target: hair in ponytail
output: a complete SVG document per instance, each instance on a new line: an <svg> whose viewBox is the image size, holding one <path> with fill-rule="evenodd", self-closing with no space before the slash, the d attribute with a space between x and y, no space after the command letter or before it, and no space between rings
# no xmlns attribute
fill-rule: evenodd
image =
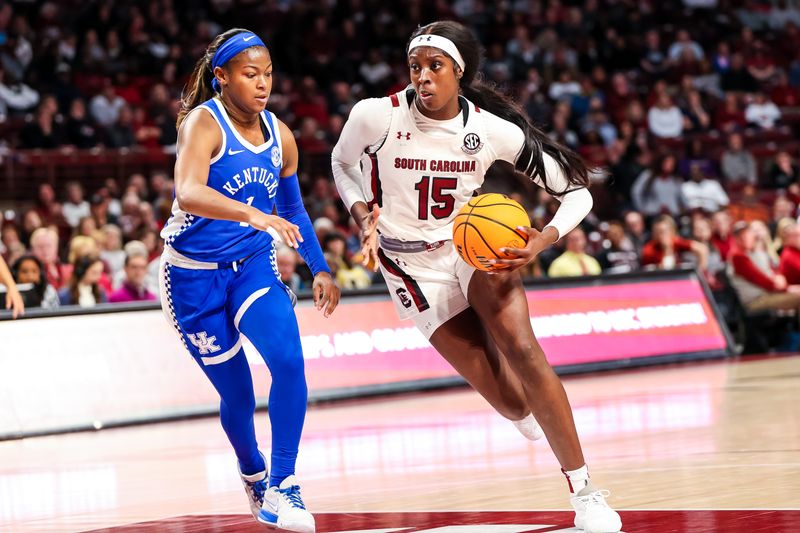
<svg viewBox="0 0 800 533"><path fill-rule="evenodd" d="M211 85L214 75L211 68L213 57L220 46L230 38L239 33L249 31L241 28L234 28L219 35L210 43L204 54L197 62L181 95L181 108L178 114L176 126L178 129L188 113L203 102L211 98L215 93Z"/></svg>
<svg viewBox="0 0 800 533"><path fill-rule="evenodd" d="M521 107L482 81L479 71L483 55L482 47L473 33L466 27L454 21L438 21L419 28L413 33L409 42L419 35L424 34L440 35L452 41L464 59L465 67L460 83L462 94L479 107L520 127L525 134L525 145L517 160L516 170L524 173L530 177L540 177L546 191L553 196L561 196L567 192L588 185L588 167L579 155L552 139L532 124ZM567 180L572 187L560 192L553 190L547 181L543 158L545 153L551 156L562 169Z"/></svg>

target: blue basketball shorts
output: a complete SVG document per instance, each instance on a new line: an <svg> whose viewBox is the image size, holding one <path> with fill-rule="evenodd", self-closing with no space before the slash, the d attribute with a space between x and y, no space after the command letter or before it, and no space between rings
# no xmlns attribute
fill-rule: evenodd
<svg viewBox="0 0 800 533"><path fill-rule="evenodd" d="M167 319L174 327L189 353L204 365L220 364L232 358L242 349L242 338L238 325L247 310L257 299L274 290L285 291L288 297L295 301L294 295L278 278L274 247L265 248L244 259L231 263L211 263L195 261L184 256L168 246L161 257L159 282L162 309Z"/></svg>

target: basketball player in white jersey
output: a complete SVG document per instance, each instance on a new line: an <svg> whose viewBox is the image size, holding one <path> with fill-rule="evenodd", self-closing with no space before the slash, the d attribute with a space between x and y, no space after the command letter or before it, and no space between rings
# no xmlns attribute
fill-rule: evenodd
<svg viewBox="0 0 800 533"><path fill-rule="evenodd" d="M592 208L586 166L577 155L556 144L532 126L517 106L474 78L481 62L481 47L472 33L460 24L447 21L432 23L415 31L407 49L412 88L384 98L363 100L354 107L333 152L332 166L339 193L361 228L364 256L379 263L401 319L411 319L443 357L503 416L513 421L524 435L536 439L539 422L567 478L577 527L591 533L618 532L622 519L605 501L606 491L597 490L590 481L565 390L532 332L526 296L518 269L532 261L537 254L576 227ZM452 242L452 218L482 184L487 168L499 161L510 164L562 201L559 210L542 232L526 227L529 238L526 248L506 250L515 258L494 260L497 269L490 274L476 270L458 257Z"/></svg>

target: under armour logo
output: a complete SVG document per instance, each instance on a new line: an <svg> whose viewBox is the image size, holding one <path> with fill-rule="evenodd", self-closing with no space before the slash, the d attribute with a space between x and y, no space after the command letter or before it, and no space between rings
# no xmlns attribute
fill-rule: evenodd
<svg viewBox="0 0 800 533"><path fill-rule="evenodd" d="M433 36L429 35L424 39L429 42L430 42L432 38L432 37Z"/></svg>
<svg viewBox="0 0 800 533"><path fill-rule="evenodd" d="M215 344L216 336L208 336L207 332L203 331L195 334L186 334L192 344L198 349L201 355L205 355L209 353L214 353L220 351L221 347Z"/></svg>
<svg viewBox="0 0 800 533"><path fill-rule="evenodd" d="M411 134L410 132L406 132L404 133L399 131L396 133L396 137L398 140L403 138L404 136L406 140L410 140L411 136Z"/></svg>

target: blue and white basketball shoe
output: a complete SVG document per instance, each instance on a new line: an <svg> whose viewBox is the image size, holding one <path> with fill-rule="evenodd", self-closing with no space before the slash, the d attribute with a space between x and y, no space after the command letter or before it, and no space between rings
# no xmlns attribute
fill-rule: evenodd
<svg viewBox="0 0 800 533"><path fill-rule="evenodd" d="M266 491L261 509L257 518L260 523L300 533L315 533L315 519L306 509L301 497L299 485L295 476L291 475L285 479L280 485L271 487Z"/></svg>
<svg viewBox="0 0 800 533"><path fill-rule="evenodd" d="M268 473L267 469L261 472L249 475L244 475L239 467L239 473L247 495L251 511L254 517L258 519L264 500L264 496L268 488Z"/></svg>

